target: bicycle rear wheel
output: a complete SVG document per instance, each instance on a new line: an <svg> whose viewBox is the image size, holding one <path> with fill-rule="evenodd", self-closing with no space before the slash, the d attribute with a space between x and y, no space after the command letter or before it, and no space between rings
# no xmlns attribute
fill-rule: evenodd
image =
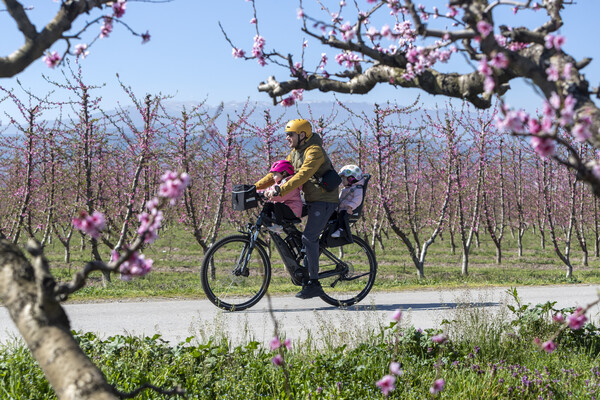
<svg viewBox="0 0 600 400"><path fill-rule="evenodd" d="M248 254L250 243L249 237L244 235L232 235L224 238L216 242L208 251L203 261L201 269L201 280L203 289L210 301L218 307L231 311L240 311L255 305L266 293L271 277L271 270L269 258L264 248L256 242L249 258ZM244 267L244 261L248 257L248 263Z"/></svg>
<svg viewBox="0 0 600 400"><path fill-rule="evenodd" d="M357 236L353 235L353 243L333 248L327 249L332 255L322 254L320 258L320 271L341 270L340 274L320 279L325 295L320 298L329 304L336 306L345 307L357 303L366 297L373 285L376 277L377 265L375 255L366 242Z"/></svg>

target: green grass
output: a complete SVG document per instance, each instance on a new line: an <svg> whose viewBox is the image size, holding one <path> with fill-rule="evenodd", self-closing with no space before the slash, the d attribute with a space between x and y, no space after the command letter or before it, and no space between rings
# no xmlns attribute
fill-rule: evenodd
<svg viewBox="0 0 600 400"><path fill-rule="evenodd" d="M324 321L321 329L335 337L317 347L314 337L293 344L291 350L282 350L289 378L289 396L286 390L284 370L272 364L272 358L278 353L249 338L236 347L218 334L201 342L193 338L177 345L168 344L157 335L151 338L117 336L101 339L90 333L78 333L76 337L82 348L102 370L109 382L125 393L144 383L149 383L165 388L181 385L191 399L384 399L375 383L389 372L390 362L401 362L403 374L397 377L395 388L388 396L393 399L431 399L429 391L434 379L445 379L445 389L435 397L453 399L541 399L594 398L600 387L600 372L598 355L600 350L600 330L590 322L580 331L565 330L557 339L558 349L552 354L541 351L534 343L534 337L547 338L559 327L550 320L553 304L520 307L514 315L506 310L499 314L476 308L456 309L451 319L460 319L443 326L449 340L444 343L434 343L431 338L442 329L418 330L403 323L390 323L375 331L363 332L360 326L329 326L332 322ZM55 399L54 394L24 345L18 341L0 347L0 397L8 399ZM165 398L152 392L144 392L135 399L159 399Z"/></svg>
<svg viewBox="0 0 600 400"><path fill-rule="evenodd" d="M518 258L516 240L507 232L503 241L503 259L501 265L495 264L495 248L488 236L481 235L481 248L473 243L470 256L469 275L465 277L461 275L461 249L457 248L456 253L452 255L448 235L444 235L443 240L438 239L428 250L425 267L425 279L417 279L416 270L403 243L390 232L390 236L384 242L384 250L377 245L375 249L378 263L378 274L373 291L411 290L423 288L538 285L583 283L592 284L600 283L600 260L590 255L589 266L585 267L580 265L582 253L574 242L571 258L574 269L574 278L565 279L566 269L554 252L551 245L547 242L546 249L541 248L539 236L527 232L524 238L524 255ZM146 277L125 282L116 277L104 288L100 274L93 274L86 288L72 296L72 300L81 301L122 298L156 297L165 298L203 298L199 273L204 252L187 230L170 228L164 229L159 240L144 250L145 255L154 260L154 271ZM90 257L89 248L81 250L80 240L77 235L73 241L72 261L65 265L62 245L56 240L47 246L47 254L53 267L53 273L61 280L69 279L77 268L81 268ZM290 294L299 290L289 280L277 252L272 249L272 261L274 278L269 289L271 294ZM108 256L107 248L102 248L103 256ZM587 244L593 248L591 238ZM222 237L231 232L222 232Z"/></svg>

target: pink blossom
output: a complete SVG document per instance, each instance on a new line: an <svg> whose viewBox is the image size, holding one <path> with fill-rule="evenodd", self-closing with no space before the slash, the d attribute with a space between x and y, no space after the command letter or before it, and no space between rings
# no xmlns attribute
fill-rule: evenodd
<svg viewBox="0 0 600 400"><path fill-rule="evenodd" d="M401 309L397 309L392 313L391 318L394 321L398 322L401 320L402 316L402 311Z"/></svg>
<svg viewBox="0 0 600 400"><path fill-rule="evenodd" d="M567 321L569 326L572 330L578 330L582 328L587 320L587 317L581 312L583 311L581 307L578 307L575 312L567 317Z"/></svg>
<svg viewBox="0 0 600 400"><path fill-rule="evenodd" d="M552 341L550 340L545 342L541 345L542 349L548 353L552 353L555 349L556 351L556 344Z"/></svg>
<svg viewBox="0 0 600 400"><path fill-rule="evenodd" d="M592 173L596 178L596 179L600 180L600 165L597 161L596 163L592 168Z"/></svg>
<svg viewBox="0 0 600 400"><path fill-rule="evenodd" d="M392 32L390 27L386 23L381 29L381 36L384 37L388 37L388 38L392 36Z"/></svg>
<svg viewBox="0 0 600 400"><path fill-rule="evenodd" d="M118 0L114 2L113 1L112 7L113 11L113 15L118 18L121 18L125 13L127 0Z"/></svg>
<svg viewBox="0 0 600 400"><path fill-rule="evenodd" d="M158 237L158 230L160 229L163 216L163 212L156 208L158 201L159 200L155 198L147 203L147 208L149 212L143 212L139 214L138 218L140 225L137 231L140 236L144 234L144 243L153 243Z"/></svg>
<svg viewBox="0 0 600 400"><path fill-rule="evenodd" d="M103 24L101 28L100 38L107 38L112 31L113 27L113 21L112 17L103 17Z"/></svg>
<svg viewBox="0 0 600 400"><path fill-rule="evenodd" d="M551 156L555 153L555 143L553 139L549 138L544 138L537 136L532 136L530 141L532 146L534 150L539 156L543 158L547 158Z"/></svg>
<svg viewBox="0 0 600 400"><path fill-rule="evenodd" d="M276 354L272 359L272 363L276 366L281 366L283 363L283 356L280 354Z"/></svg>
<svg viewBox="0 0 600 400"><path fill-rule="evenodd" d="M487 58L484 58L480 60L478 67L478 71L485 76L489 76L492 75L492 70L489 66L487 60Z"/></svg>
<svg viewBox="0 0 600 400"><path fill-rule="evenodd" d="M507 68L509 64L509 61L505 54L501 52L497 52L492 58L490 62L491 65L496 68L501 69Z"/></svg>
<svg viewBox="0 0 600 400"><path fill-rule="evenodd" d="M61 56L55 51L51 51L53 52L47 52L45 56L44 55L43 60L49 68L53 68L57 66L60 62L61 60Z"/></svg>
<svg viewBox="0 0 600 400"><path fill-rule="evenodd" d="M548 77L547 80L550 81L558 81L559 79L559 71L556 65L552 64L545 70L545 71Z"/></svg>
<svg viewBox="0 0 600 400"><path fill-rule="evenodd" d="M566 38L565 37L560 35L556 35L553 40L553 45L556 50L560 51L562 47L565 43L566 42Z"/></svg>
<svg viewBox="0 0 600 400"><path fill-rule="evenodd" d="M383 378L376 382L376 386L378 386L381 390L384 396L386 396L392 391L395 389L394 382L395 384L396 377L391 375L385 375Z"/></svg>
<svg viewBox="0 0 600 400"><path fill-rule="evenodd" d="M121 274L121 279L126 281L130 280L134 276L143 276L147 274L151 271L153 260L151 259L145 259L144 255L134 252L128 259L119 266L119 270ZM113 251L111 260L114 261L118 260L120 256L118 252Z"/></svg>
<svg viewBox="0 0 600 400"><path fill-rule="evenodd" d="M555 110L557 110L560 108L561 104L561 99L559 95L555 92L552 92L549 101L550 106Z"/></svg>
<svg viewBox="0 0 600 400"><path fill-rule="evenodd" d="M554 45L554 35L550 34L549 34L544 37L545 45L545 46L547 49L551 49Z"/></svg>
<svg viewBox="0 0 600 400"><path fill-rule="evenodd" d="M151 36L147 30L146 32L141 35L142 39L142 44L144 44L150 41Z"/></svg>
<svg viewBox="0 0 600 400"><path fill-rule="evenodd" d="M378 31L375 27L372 26L371 25L365 34L371 41L372 41L379 36L379 32Z"/></svg>
<svg viewBox="0 0 600 400"><path fill-rule="evenodd" d="M75 54L77 57L81 56L82 58L86 58L89 53L89 51L87 51L88 47L88 45L86 44L80 43L82 44L77 44L75 47Z"/></svg>
<svg viewBox="0 0 600 400"><path fill-rule="evenodd" d="M486 21L480 20L477 24L477 30L482 36L483 37L487 37L493 30L493 26L489 23Z"/></svg>
<svg viewBox="0 0 600 400"><path fill-rule="evenodd" d="M232 56L235 58L241 58L245 57L245 52L243 49L239 49L234 47L233 49L232 47Z"/></svg>
<svg viewBox="0 0 600 400"><path fill-rule="evenodd" d="M541 126L538 120L534 118L530 118L528 121L528 127L529 133L534 134L534 135L540 133L542 127Z"/></svg>
<svg viewBox="0 0 600 400"><path fill-rule="evenodd" d="M449 10L446 15L447 17L451 18L455 17L458 13L458 12L455 7L450 6L449 9Z"/></svg>
<svg viewBox="0 0 600 400"><path fill-rule="evenodd" d="M295 104L295 99L293 96L290 96L285 98L279 103L284 107L289 107Z"/></svg>
<svg viewBox="0 0 600 400"><path fill-rule="evenodd" d="M495 87L495 83L494 79L490 76L486 76L484 80L484 91L487 93L492 93Z"/></svg>
<svg viewBox="0 0 600 400"><path fill-rule="evenodd" d="M574 125L574 126L572 130L572 133L576 140L580 142L584 142L591 138L592 134L589 128L591 124L584 122L579 122Z"/></svg>
<svg viewBox="0 0 600 400"><path fill-rule="evenodd" d="M94 211L92 215L88 215L86 211L81 211L79 217L73 218L72 223L75 228L80 231L90 236L95 239L98 239L100 236L100 232L105 229L106 223L104 215L98 211Z"/></svg>
<svg viewBox="0 0 600 400"><path fill-rule="evenodd" d="M304 13L302 8L298 8L300 9L297 9L297 19L302 19L304 17Z"/></svg>
<svg viewBox="0 0 600 400"><path fill-rule="evenodd" d="M270 347L271 351L273 351L277 349L281 346L281 342L279 338L280 337L274 336L270 343Z"/></svg>
<svg viewBox="0 0 600 400"><path fill-rule="evenodd" d="M391 362L389 367L390 371L390 373L394 375L400 376L404 373L402 372L400 363L396 362Z"/></svg>
<svg viewBox="0 0 600 400"><path fill-rule="evenodd" d="M304 89L294 89L293 91L292 89L291 95L294 99L298 101L302 101L303 99L303 95Z"/></svg>
<svg viewBox="0 0 600 400"><path fill-rule="evenodd" d="M517 132L522 132L529 117L527 114L521 111L509 110L503 118L500 115L497 119L497 127L502 130Z"/></svg>
<svg viewBox="0 0 600 400"><path fill-rule="evenodd" d="M569 80L572 71L572 67L573 67L572 63L566 63L564 66L564 68L562 74L563 79L567 80L568 78Z"/></svg>
<svg viewBox="0 0 600 400"><path fill-rule="evenodd" d="M288 337L288 339L285 339L284 344L286 348L288 351L291 350L292 346L291 341Z"/></svg>
<svg viewBox="0 0 600 400"><path fill-rule="evenodd" d="M189 184L190 180L188 173L181 173L179 174L171 171L167 171L161 178L161 183L159 187L159 196L164 197L170 199L171 206L177 202L177 200L183 196L185 189Z"/></svg>
<svg viewBox="0 0 600 400"><path fill-rule="evenodd" d="M256 18L252 18L249 23L251 24L255 24L257 23L257 19Z"/></svg>
<svg viewBox="0 0 600 400"><path fill-rule="evenodd" d="M347 42L352 40L355 36L355 32L351 24L347 22L340 27L340 31L342 32L342 39Z"/></svg>
<svg viewBox="0 0 600 400"><path fill-rule="evenodd" d="M322 53L321 56L320 67L323 71L327 64L328 60L326 53Z"/></svg>
<svg viewBox="0 0 600 400"><path fill-rule="evenodd" d="M442 378L435 380L433 384L430 389L430 393L434 395L440 392L444 389L445 384L445 380Z"/></svg>

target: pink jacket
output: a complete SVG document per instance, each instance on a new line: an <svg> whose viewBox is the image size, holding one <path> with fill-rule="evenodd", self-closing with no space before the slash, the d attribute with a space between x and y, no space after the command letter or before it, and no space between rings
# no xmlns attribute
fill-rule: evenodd
<svg viewBox="0 0 600 400"><path fill-rule="evenodd" d="M362 179L356 182L351 186L344 187L341 192L339 197L340 201L338 207L338 211L347 210L350 214L354 210L361 204L363 196L363 190L362 186L364 183L364 177ZM357 186L361 185L361 187Z"/></svg>
<svg viewBox="0 0 600 400"><path fill-rule="evenodd" d="M302 210L303 204L302 199L300 193L302 187L297 187L289 192L282 196L278 196L272 197L270 201L276 203L278 202L286 204L294 213L299 219L302 214ZM287 177L282 180L278 185L280 186L284 184L291 177Z"/></svg>

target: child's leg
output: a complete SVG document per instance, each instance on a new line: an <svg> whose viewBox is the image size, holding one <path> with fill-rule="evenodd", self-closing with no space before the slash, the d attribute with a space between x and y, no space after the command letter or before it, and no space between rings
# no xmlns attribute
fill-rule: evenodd
<svg viewBox="0 0 600 400"><path fill-rule="evenodd" d="M276 223L281 225L283 220L292 220L296 218L294 213L289 206L283 203L273 203L273 212Z"/></svg>

